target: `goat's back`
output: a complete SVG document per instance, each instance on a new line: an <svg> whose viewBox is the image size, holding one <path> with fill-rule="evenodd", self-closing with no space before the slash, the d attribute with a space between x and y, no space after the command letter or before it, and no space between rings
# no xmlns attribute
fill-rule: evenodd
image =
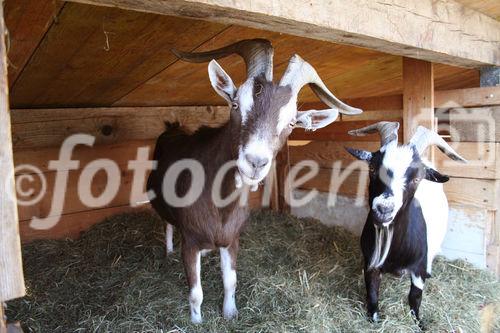
<svg viewBox="0 0 500 333"><path fill-rule="evenodd" d="M446 234L448 222L448 202L443 188L443 184L433 182L426 180L422 180L416 192L414 197L420 204L426 226L427 234L427 246L428 250L427 257L427 271L430 275L434 257L440 252L442 243Z"/></svg>
<svg viewBox="0 0 500 333"><path fill-rule="evenodd" d="M212 183L218 170L226 161L231 160L231 151L225 148L226 146L221 128L201 128L193 134L188 134L178 127L172 127L161 134L157 141L153 157L157 162L157 168L150 173L147 184L148 191L153 191L155 197L150 200L152 206L162 218L180 229L184 236L199 243L200 248L210 248L216 246L227 246L240 231L248 215L246 207L241 207L235 202L225 207L220 208L215 205L211 197ZM205 181L201 195L194 203L186 207L174 207L165 200L162 191L163 178L169 167L177 161L184 159L193 159L197 161L204 167ZM175 186L176 193L180 198L188 191L191 184L191 175L188 171L180 173ZM223 182L222 188L228 187L229 182L230 176L227 176Z"/></svg>

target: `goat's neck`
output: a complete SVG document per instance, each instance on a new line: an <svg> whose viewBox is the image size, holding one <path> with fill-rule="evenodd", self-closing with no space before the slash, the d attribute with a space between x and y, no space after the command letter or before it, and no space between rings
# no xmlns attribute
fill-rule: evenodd
<svg viewBox="0 0 500 333"><path fill-rule="evenodd" d="M415 204L414 203L414 198L412 197L405 201L399 211L395 217L395 226L394 226L398 233L404 235L410 227L411 222L412 224L410 213L411 205Z"/></svg>
<svg viewBox="0 0 500 333"><path fill-rule="evenodd" d="M229 161L234 160L238 158L238 144L240 140L240 134L237 128L230 121L220 128L219 136L217 136L215 149L220 152L221 159L221 163L223 164Z"/></svg>
<svg viewBox="0 0 500 333"><path fill-rule="evenodd" d="M208 151L204 155L203 153L206 165L212 166L207 171L206 177L213 178L221 167L226 163L238 159L238 144L240 140L239 133L229 121L224 126L220 127L217 134L209 145ZM230 176L230 173L226 173L226 178ZM234 176L231 177L234 182Z"/></svg>

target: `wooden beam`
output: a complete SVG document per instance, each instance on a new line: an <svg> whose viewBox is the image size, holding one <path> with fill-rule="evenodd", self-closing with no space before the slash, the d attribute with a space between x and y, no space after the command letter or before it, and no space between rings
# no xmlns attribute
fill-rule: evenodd
<svg viewBox="0 0 500 333"><path fill-rule="evenodd" d="M436 91L434 101L436 109L437 108L466 107L486 106L493 105L500 105L500 86L495 87L487 87L463 89L440 91Z"/></svg>
<svg viewBox="0 0 500 333"><path fill-rule="evenodd" d="M328 126L313 132L300 129L295 129L290 136L290 140L299 140L338 141L373 141L378 138L378 134L363 136L350 136L347 132L350 130L364 127L374 123L374 120L361 120L359 121L338 121L334 122ZM393 121L397 121L401 123L403 119L390 119ZM400 139L402 134L402 127L400 127Z"/></svg>
<svg viewBox="0 0 500 333"><path fill-rule="evenodd" d="M277 200L277 207L273 207L283 213L290 213L290 207L289 205L291 193L289 184L287 182L287 178L290 167L289 148L288 142L287 141L281 150L276 157L276 187L275 191L278 195Z"/></svg>
<svg viewBox="0 0 500 333"><path fill-rule="evenodd" d="M107 207L80 212L70 213L62 215L60 220L53 228L41 230L37 229L32 229L30 226L30 220L20 221L20 229L23 243L26 243L36 239L51 239L78 238L83 231L111 216L123 213L127 213L143 209L147 209L148 206L133 208L127 205L120 205L122 206Z"/></svg>
<svg viewBox="0 0 500 333"><path fill-rule="evenodd" d="M465 178L452 178L443 187L449 202L455 204L480 208L491 210L497 210L500 204L499 195L496 191L500 185L500 180L492 180ZM318 175L300 187L302 189L316 189L322 192L329 192L332 179L332 173L335 169L325 168L320 168ZM338 193L346 196L353 197L357 195L358 184L360 183L361 177L368 177L366 170L360 171L356 170L349 175L344 182L341 183ZM333 183L338 182L338 179L334 178ZM367 192L367 187L364 192L366 198Z"/></svg>
<svg viewBox="0 0 500 333"><path fill-rule="evenodd" d="M66 212L62 215L59 222L52 229L32 229L30 226L31 219L19 221L20 228L20 232L23 244L38 239L58 239L71 238L75 239L79 237L81 233L87 230L92 226L101 222L107 218L118 214L134 212L151 209L151 205L147 204L135 208L131 207L127 204L121 204L123 205L108 206L101 208L70 213ZM261 200L262 190L255 192L251 192L248 201L249 208L259 208L261 205Z"/></svg>
<svg viewBox="0 0 500 333"><path fill-rule="evenodd" d="M36 147L58 147L68 136L78 133L86 133L96 137L95 145L121 143L126 141L156 139L165 129L165 122L179 122L182 127L188 131L194 131L201 126L217 127L222 125L228 120L229 114L227 107L205 107L177 107L99 108L51 109L28 109L12 111L12 126L14 149L32 149Z"/></svg>
<svg viewBox="0 0 500 333"><path fill-rule="evenodd" d="M475 66L487 64L500 65L500 22L478 12L469 9L453 1L437 2L430 0L385 0L374 2L370 0L353 1L333 0L313 0L305 2L301 0L292 0L284 2L262 1L206 0L153 0L147 1L125 0L69 0L76 2L170 15L176 15L209 20L292 34L312 38L376 49L388 53L418 58L430 61L465 66Z"/></svg>
<svg viewBox="0 0 500 333"><path fill-rule="evenodd" d="M3 302L0 302L0 333L6 333L7 328L6 323L4 319L4 311Z"/></svg>
<svg viewBox="0 0 500 333"><path fill-rule="evenodd" d="M434 108L434 89L433 66L430 62L404 57L403 60L403 110L404 142L408 142L413 135L417 127L421 125L435 131Z"/></svg>
<svg viewBox="0 0 500 333"><path fill-rule="evenodd" d="M19 234L17 208L14 181L14 170L10 121L8 89L7 66L7 58L4 37L6 33L3 16L3 8L1 0L0 3L0 111L0 304L5 301L15 298L21 297L25 295L25 290Z"/></svg>
<svg viewBox="0 0 500 333"><path fill-rule="evenodd" d="M349 99L345 99L344 102L355 107L363 109L365 111L388 110L401 110L403 107L403 98L401 94L396 95L382 96L371 97L357 98Z"/></svg>
<svg viewBox="0 0 500 333"><path fill-rule="evenodd" d="M445 155L438 151L435 157L435 165L439 171L449 176L456 177L462 177L482 179L500 179L500 161L498 158L500 151L500 143L462 142L456 146L456 151L468 160L468 164L462 164L451 160ZM341 168L345 168L351 163L357 160L346 151L344 147L348 147L373 151L380 149L380 144L378 141L370 142L348 141L337 142L335 141L313 141L305 145L290 147L290 163L293 165L303 160L314 160L323 168L332 168L335 162L342 161Z"/></svg>

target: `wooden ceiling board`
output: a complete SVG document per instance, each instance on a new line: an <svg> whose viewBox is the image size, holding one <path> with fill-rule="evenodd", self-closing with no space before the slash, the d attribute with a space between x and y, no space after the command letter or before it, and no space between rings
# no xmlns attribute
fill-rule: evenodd
<svg viewBox="0 0 500 333"><path fill-rule="evenodd" d="M11 88L24 67L49 28L53 23L64 3L59 1L49 0L40 0L36 1L30 0L5 0L4 4L5 22L6 27L9 33L8 38L8 75L9 85Z"/></svg>
<svg viewBox="0 0 500 333"><path fill-rule="evenodd" d="M209 83L206 63L196 64L179 61L171 54L170 49L205 51L220 47L245 38L266 38L272 41L275 48L275 81L279 80L293 54L297 53L313 65L328 87L341 98L352 98L400 94L402 90L402 58L378 51L237 26L229 26L197 20L121 10L116 8L90 6L72 3L67 3L58 15L58 23L51 26L11 90L11 104L14 108L69 107L208 105L224 105L224 100L215 93ZM479 81L478 71L435 64L435 89L447 89L478 86ZM235 55L218 60L237 85L245 79L245 68L243 60ZM301 91L300 102L318 102L317 98L308 88Z"/></svg>
<svg viewBox="0 0 500 333"><path fill-rule="evenodd" d="M287 35L237 26L233 26L222 34L202 45L197 51L207 50L223 46L243 38L266 38L271 40L275 49L274 62L274 70L275 82L279 79L286 69L288 61L293 54L298 54L313 65L327 85L339 75L359 70L365 66L376 67L370 64L377 63L382 59L396 60L401 58L376 51ZM147 101L148 105L170 105L175 102L179 105L203 105L207 102L220 104L225 102L211 89L206 70L208 64L193 64L180 61L174 64L117 102L116 106L135 106L144 102L146 96L154 96ZM238 56L232 56L218 61L233 79L239 85L245 78L244 63ZM300 96L306 101L318 101L316 97L309 91ZM354 89L362 95L363 89ZM336 93L336 85L331 89ZM171 80L172 76L179 79ZM375 81L374 86L379 83Z"/></svg>
<svg viewBox="0 0 500 333"><path fill-rule="evenodd" d="M435 82L434 84L436 90L448 90L464 88L468 88L479 87L480 83L480 74L478 70L472 70L464 68L456 67L443 64L434 64L434 78Z"/></svg>
<svg viewBox="0 0 500 333"><path fill-rule="evenodd" d="M227 27L203 21L188 21L175 17L162 16L103 7L95 7L68 3L59 17L60 23L51 29L33 57L33 61L28 64L21 78L14 87L12 94L12 102L19 107L33 105L54 107L68 105L109 105L177 60L169 50L173 47L192 49Z"/></svg>
<svg viewBox="0 0 500 333"><path fill-rule="evenodd" d="M496 0L454 0L467 7L471 8L491 17L497 19L495 20L500 20L500 1Z"/></svg>

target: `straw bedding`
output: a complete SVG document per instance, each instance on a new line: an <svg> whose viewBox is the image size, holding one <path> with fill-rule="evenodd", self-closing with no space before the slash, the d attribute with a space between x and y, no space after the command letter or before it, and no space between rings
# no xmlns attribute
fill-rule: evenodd
<svg viewBox="0 0 500 333"><path fill-rule="evenodd" d="M315 221L264 211L253 214L242 237L238 266L237 302L239 309L239 320L226 323L221 314L223 294L218 253L213 252L202 259L202 282L204 293L203 314L205 323L193 326L189 321L188 294L178 244L173 255L165 257L163 224L154 214L145 212L115 216L94 227L77 240L38 241L25 245L23 249L28 296L8 303L7 314L11 320L20 320L26 332L343 332L414 332L419 330L411 318L407 304L407 295L410 283L408 277L398 278L384 275L381 287L381 323L374 324L367 321L364 306L364 288L358 239L344 229L326 227ZM433 278L426 283L421 311L424 324L429 332L480 332L480 326L499 332L500 283L488 273L474 268L462 261L450 262L438 257L434 265Z"/></svg>

